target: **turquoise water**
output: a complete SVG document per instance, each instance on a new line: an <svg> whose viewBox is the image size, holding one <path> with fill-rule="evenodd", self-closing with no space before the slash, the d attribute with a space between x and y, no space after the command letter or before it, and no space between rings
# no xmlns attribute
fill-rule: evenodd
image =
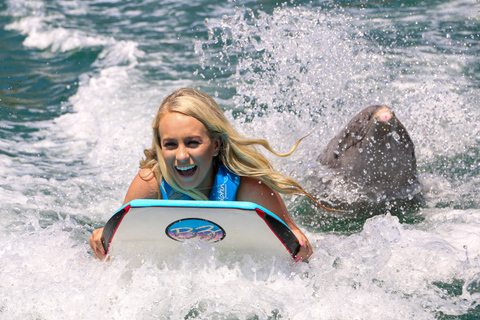
<svg viewBox="0 0 480 320"><path fill-rule="evenodd" d="M0 229L0 319L56 319L60 317L90 319L475 319L480 318L480 182L479 149L480 131L480 5L479 1L226 1L81 1L1 0L0 5ZM144 148L150 146L150 120L165 95L182 86L192 86L214 96L238 129L251 137L267 137L277 151L286 151L300 138L313 131L289 159L271 159L275 166L293 175L313 194L318 188L321 170L315 160L327 143L354 114L372 103L391 106L414 140L425 202L420 208L382 210L378 215L357 220L323 218L324 212L292 197L285 200L316 248L310 264L295 264L284 261L260 261L248 256L237 262L218 259L206 248L183 247L178 256L161 264L146 259L141 263L124 259L103 263L93 260L87 241L92 230L103 225L122 202L129 184L136 172Z"/></svg>

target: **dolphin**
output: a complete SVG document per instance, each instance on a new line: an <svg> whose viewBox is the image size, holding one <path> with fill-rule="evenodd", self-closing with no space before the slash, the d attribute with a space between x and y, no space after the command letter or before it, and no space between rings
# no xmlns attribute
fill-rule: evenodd
<svg viewBox="0 0 480 320"><path fill-rule="evenodd" d="M328 144L317 160L322 165L330 171L329 178L323 177L321 181L328 186L324 190L324 196L325 204L337 208L344 208L351 209L366 205L391 203L397 200L411 200L420 193L421 188L417 176L417 167L414 144L405 128L388 106L373 105L366 108L353 117L344 129L339 132ZM336 195L329 198L332 193Z"/></svg>

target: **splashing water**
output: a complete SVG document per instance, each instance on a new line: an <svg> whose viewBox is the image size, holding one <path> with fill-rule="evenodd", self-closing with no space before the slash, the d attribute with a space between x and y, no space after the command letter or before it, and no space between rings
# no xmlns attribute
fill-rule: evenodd
<svg viewBox="0 0 480 320"><path fill-rule="evenodd" d="M133 2L94 1L8 1L0 5L1 38L6 44L0 54L8 64L0 91L0 201L0 318L167 319L471 319L479 318L480 235L478 120L479 83L478 4L474 1L430 1L426 3L385 3L341 1L336 4L299 2L276 5L271 2L220 3L204 0L199 3L137 0ZM362 221L354 231L340 222L324 232L317 208L303 210L308 217L296 216L316 250L309 264L244 257L220 260L210 248L192 245L180 247L178 255L162 263L142 256L138 259L118 258L108 262L94 261L87 243L91 230L101 226L120 205L145 148L150 145L150 122L163 96L182 86L195 86L214 96L238 129L252 137L266 137L277 151L287 151L300 138L313 131L290 158L270 160L284 173L292 172L307 190L314 189L320 168L314 160L334 135L356 112L371 104L391 105L415 142L420 174L427 202L419 211L420 219L408 224L386 212ZM300 215L298 199L285 198L290 209Z"/></svg>

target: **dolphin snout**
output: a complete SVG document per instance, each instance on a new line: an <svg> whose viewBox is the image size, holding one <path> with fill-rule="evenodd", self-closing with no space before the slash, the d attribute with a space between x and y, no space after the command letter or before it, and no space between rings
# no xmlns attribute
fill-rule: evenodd
<svg viewBox="0 0 480 320"><path fill-rule="evenodd" d="M375 118L376 118L382 122L386 123L392 119L393 117L393 112L387 107L381 107L375 114Z"/></svg>

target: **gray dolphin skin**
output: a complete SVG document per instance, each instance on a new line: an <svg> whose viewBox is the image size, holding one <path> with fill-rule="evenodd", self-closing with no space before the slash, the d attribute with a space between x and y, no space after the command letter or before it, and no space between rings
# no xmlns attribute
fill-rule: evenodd
<svg viewBox="0 0 480 320"><path fill-rule="evenodd" d="M416 162L414 145L406 129L396 117L391 109L385 106L373 105L363 110L354 117L343 130L338 133L328 144L325 150L317 159L321 164L334 171L334 175L341 176L342 185L345 189L345 193L354 192L360 195L357 200L378 203L395 199L411 199L420 189L416 173Z"/></svg>

